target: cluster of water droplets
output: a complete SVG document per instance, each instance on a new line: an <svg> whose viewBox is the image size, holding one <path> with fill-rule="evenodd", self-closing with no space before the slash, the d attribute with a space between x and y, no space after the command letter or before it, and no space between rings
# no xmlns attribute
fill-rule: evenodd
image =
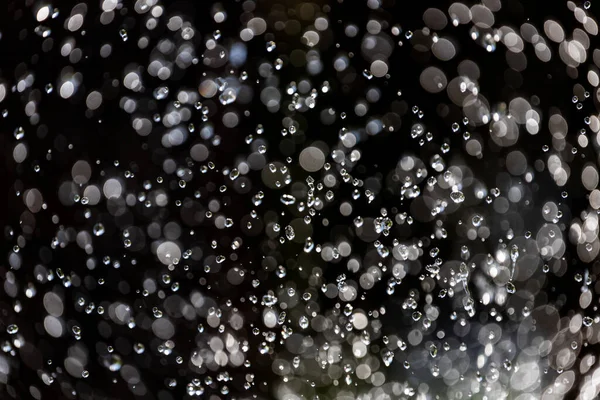
<svg viewBox="0 0 600 400"><path fill-rule="evenodd" d="M10 171L10 207L4 232L8 247L0 272L3 285L0 392L12 398L175 398L382 399L409 398L596 398L600 392L600 366L595 349L600 340L596 277L600 266L598 163L600 120L597 115L600 51L591 46L599 30L589 4L564 3L572 33L553 18L536 27L532 21L504 21L502 1L486 0L472 6L456 2L446 9L428 8L415 19L396 17L382 1L367 0L363 16L351 17L352 2L295 2L267 7L257 2L209 2L183 11L154 0L105 0L63 9L46 2L28 2L9 11L14 24L32 25L32 31L8 28L1 39L19 44L19 60L0 77L1 129L14 134L4 142ZM516 95L531 70L548 64L557 64L574 83L565 109L534 92ZM504 90L486 92L486 58L504 52ZM43 65L58 74L49 79Z"/></svg>

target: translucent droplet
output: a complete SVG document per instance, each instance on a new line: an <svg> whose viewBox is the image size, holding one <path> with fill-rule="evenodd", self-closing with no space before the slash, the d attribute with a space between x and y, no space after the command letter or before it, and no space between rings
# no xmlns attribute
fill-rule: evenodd
<svg viewBox="0 0 600 400"><path fill-rule="evenodd" d="M464 202L465 198L463 192L459 191L455 191L450 194L450 197L453 202L458 204Z"/></svg>

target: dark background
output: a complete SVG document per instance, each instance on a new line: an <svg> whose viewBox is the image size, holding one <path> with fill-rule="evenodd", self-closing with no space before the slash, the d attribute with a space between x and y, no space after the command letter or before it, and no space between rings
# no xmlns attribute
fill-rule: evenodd
<svg viewBox="0 0 600 400"><path fill-rule="evenodd" d="M85 78L76 96L66 101L58 97L56 83L62 68L70 63L57 50L67 33L61 25L75 2L60 2L61 16L49 22L55 42L52 52L41 51L42 38L35 34L31 6L25 2L10 0L0 8L0 77L12 86L25 69L35 73L35 87L43 93L38 108L42 124L31 127L22 109L28 100L26 94L10 93L0 105L9 115L0 119L0 149L2 153L0 181L0 223L4 230L0 278L5 279L8 255L17 243L20 215L26 208L15 191L35 187L42 192L49 209L36 215L36 229L21 252L24 266L15 273L20 283L34 281L33 267L43 260L46 267L106 279L106 284L89 292L84 287L63 289L66 321L77 320L84 333L82 340L89 349L89 379L73 379L63 372L49 388L41 382L37 372L50 359L59 367L73 339L69 334L60 339L50 339L43 330L43 285L37 283L38 295L30 300L19 294L24 309L17 315L13 310L13 300L0 293L0 330L7 340L6 326L15 322L32 346L12 357L10 387L0 386L0 398L29 399L29 385L36 385L46 399L78 398L121 399L134 397L122 380L97 361L105 341L97 332L98 316L75 310L74 303L81 293L97 303L120 300L149 310L162 303L156 296L142 297L134 292L148 274L159 277L164 271L148 248L130 256L123 248L120 227L127 224L144 226L153 220L177 220L181 215L173 200L165 209L144 210L140 204L119 222L96 205L92 219L83 219L83 207L66 207L54 195L63 181L70 178L72 163L84 158L94 167L91 181L100 181L101 169L109 176L131 169L137 177L128 181L128 189L139 191L144 180L164 176L161 161L168 155L182 162L188 155L189 144L166 150L160 146L160 133L141 138L132 130L128 115L118 105L125 88L107 89L112 79L122 80L124 67L132 61L147 66L150 49L138 50L136 40L141 24L133 10L106 26L99 24L98 2L89 3L84 36L77 34L77 44L88 57L74 66ZM419 85L418 76L425 66L443 64L430 53L419 53L402 37L405 46L396 47L390 61L390 80L368 81L361 74L370 65L360 57L360 38L347 39L342 30L349 21L362 28L373 17L401 25L404 31L422 28L422 11L434 6L446 11L450 1L384 2L384 11L372 11L361 1L314 1L330 5L329 20L333 39L319 48L325 69L313 82L328 80L335 95L320 96L317 109L303 114L307 128L299 141L323 140L333 147L338 141L337 132L342 126L359 126L365 122L350 111L369 85L379 85L384 98L370 107L369 115L385 115L393 102L406 111L400 132L383 133L360 144L363 159L352 175L364 179L393 170L403 152L430 156L440 148L437 141L422 147L408 137L414 116L409 109L415 104L426 113L427 129L449 139L459 158L462 138L452 134L448 126L462 119L462 111L450 103L445 93L428 94ZM469 25L445 28L458 45L459 55L443 65L444 71L455 71L459 62L467 58L477 62L482 72L479 84L490 103L535 95L541 99L542 120L546 122L550 107L557 107L569 123L571 136L584 126L583 117L594 111L595 101L588 100L581 111L571 102L575 82L586 83L583 67L579 79L571 79L554 46L552 61L542 64L527 44L528 68L520 74L507 68L503 45L491 54L469 38ZM187 360L180 366L155 351L150 343L158 343L151 332L112 324L113 334L125 343L144 342L147 350L141 357L133 353L121 357L138 367L149 393L142 398L176 399L184 397L185 383L195 376L185 365L194 345L197 323L178 321L175 352ZM239 261L263 281L258 291L252 288L250 279L233 289L220 274L202 274L203 262L190 263L193 279L177 269L172 277L181 283L180 296L199 286L199 279L204 276L213 296L234 299L274 288L281 282L276 276L259 272L262 256L276 252L279 263L288 262L288 279L295 279L299 291L307 286L307 277L294 268L296 254L301 253L301 244L288 244L270 252L264 236L244 237L238 223L228 235L245 238ZM578 172L586 161L596 159L592 145L585 160L576 157L571 164L572 176L565 188L558 188L546 171L536 175L530 208L519 209L527 230L534 232L542 225L541 204L550 199L561 202L566 222L587 207L586 191L580 184ZM252 193L219 195L216 190L225 180L217 171L199 175L173 198L192 197L196 189L209 196L218 196L228 205L227 214L237 222L254 208L249 197L259 189L267 193L261 209L281 209L279 194L270 195L256 171L248 176L254 184ZM246 107L252 114L237 127L226 132L222 146L211 150L210 158L217 166L232 165L236 155L247 152L243 138L259 124L265 125L265 137L276 144L284 111L273 117L258 99ZM516 29L527 20L541 31L545 20L552 16L569 33L577 23L563 1L507 1L496 15L496 26L508 25ZM49 252L49 245L58 228L50 219L56 213L62 226L88 229L101 220L108 233L94 240L95 257L121 258L121 269L100 266L90 273L85 267L86 254L75 244ZM385 293L385 279L369 292L365 300L355 301L354 307L372 310L384 305L389 312L381 318L387 334L406 329L410 313L399 308L409 289L420 287L417 275L407 277L391 297ZM577 307L580 286L571 277L580 270L573 247L565 254L570 266L565 277L548 276L545 291L550 304L566 294L564 313ZM204 37L216 29L209 12L212 2L165 2L165 16L184 14ZM255 337L245 325L256 384L252 391L268 399L272 395L262 382L270 384L280 379L271 372L271 358L255 354L263 336ZM465 163L492 188L508 150L490 147L482 160L464 155ZM400 201L397 195L384 191L368 206L364 197L354 203L356 215L377 215L380 207L409 212L410 201ZM343 231L352 223L352 217L342 217L335 206L323 212L330 221L329 228L314 229L313 238L317 244L332 240L336 230ZM545 123L536 137L522 132L517 145L531 161L542 157L542 146L551 142ZM243 7L236 1L223 1L229 19L218 27L225 39L239 37ZM222 233L207 222L181 241L202 248L205 255L211 254L210 240L221 240ZM332 43L356 54L350 63L357 76L350 84L343 84L331 61L339 50ZM263 39L247 43L249 56L245 69L254 81L259 60L276 55L265 55ZM24 127L30 156L19 166L12 159L15 127ZM197 87L203 67L192 67L170 80L171 94L179 87ZM303 47L299 37L277 32L274 37L281 55ZM432 242L449 258L457 256L463 241L450 231L448 240ZM330 107L348 113L348 118L322 128L318 111ZM103 87L104 101L100 111L86 112L84 93ZM426 238L433 225L414 223L410 231L398 229L397 238ZM258 1L254 14L266 16L277 3L293 9L298 1ZM471 254L491 252L500 236L499 230L485 243L471 244ZM281 86L307 73L291 66L280 71ZM254 307L237 303L249 323L261 320L261 307ZM228 383L231 394L243 394L245 368L240 368L234 381ZM143 99L148 94L139 94L141 108L151 116L165 105ZM321 260L325 282L335 282L341 267L326 266ZM107 41L114 42L111 58L99 58L99 47ZM268 158L282 160L291 155L271 144ZM353 240L353 253L364 254L373 244ZM345 184L336 193L337 198L349 198L353 189ZM177 180L173 176L165 178L164 190L175 190ZM121 43L117 31L126 26L131 40ZM457 224L460 212L445 218L446 227ZM148 91L162 83L146 74ZM405 374L400 362L394 364L388 374ZM322 309L330 309L336 301L318 298ZM48 81L56 85L52 97L42 90ZM438 302L444 314L453 311L451 302ZM292 165L294 179L303 180L301 167ZM177 388L168 390L165 380L179 378ZM450 112L443 118L438 112L441 103L447 104ZM133 257L145 268L132 267L125 262ZM171 35L162 26L150 36ZM127 295L118 287L124 281L132 287ZM568 199L560 199L561 190L569 191ZM216 130L222 129L215 109ZM201 125L199 112L191 122ZM52 149L52 160L46 160L47 149ZM485 137L485 128L473 129ZM113 165L114 159L122 163L118 170ZM79 397L69 394L71 387L78 392ZM436 328L444 328L442 317ZM207 394L219 391L207 387Z"/></svg>

